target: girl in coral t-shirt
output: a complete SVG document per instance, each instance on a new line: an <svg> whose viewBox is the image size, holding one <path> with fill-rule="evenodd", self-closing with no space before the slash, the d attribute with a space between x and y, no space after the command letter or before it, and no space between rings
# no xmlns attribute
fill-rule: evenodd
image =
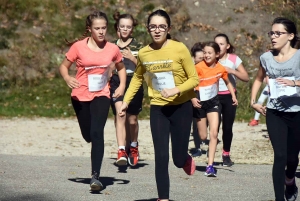
<svg viewBox="0 0 300 201"><path fill-rule="evenodd" d="M104 153L104 128L107 118L110 105L110 93L108 84L108 80L111 73L110 66L116 66L120 79L120 86L115 90L114 97L118 97L124 94L126 79L126 74L121 53L116 45L110 43L105 40L105 37L107 30L108 19L105 13L99 11L95 11L86 18L86 33L82 36L85 36L88 32L91 33L91 37L85 37L68 44L72 45L67 53L65 58L60 66L60 72L67 84L72 90L71 98L72 104L76 114L82 135L86 142L91 142L91 153L92 177L90 183L91 191L99 191L103 189L103 186L99 180L100 170ZM69 75L68 70L75 61L77 72L75 78Z"/></svg>
<svg viewBox="0 0 300 201"><path fill-rule="evenodd" d="M218 89L219 79L222 78L225 82L232 96L233 106L238 104L234 91L232 84L228 81L228 74L224 66L223 66L218 62L218 58L220 53L220 48L218 44L214 42L206 42L203 49L204 56L204 60L196 65L196 69L200 80L199 84L196 88L196 97L198 98L193 98L192 101L194 107L194 111L193 115L197 120L197 124L198 130L201 140L207 140L207 121L208 121L210 132L210 136L208 160L208 165L206 168L205 176L216 176L216 172L213 166L214 158L217 145L217 140L219 119L218 115L219 109Z"/></svg>

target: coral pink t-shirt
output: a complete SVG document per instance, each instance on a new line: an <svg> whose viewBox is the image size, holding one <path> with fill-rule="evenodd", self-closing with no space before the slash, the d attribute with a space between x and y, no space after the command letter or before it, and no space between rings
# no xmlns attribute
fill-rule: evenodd
<svg viewBox="0 0 300 201"><path fill-rule="evenodd" d="M67 59L71 62L76 62L76 70L77 68L76 79L80 82L80 87L72 89L72 93L71 94L72 98L76 99L80 101L92 101L95 97L104 96L110 98L110 94L109 87L106 77L108 76L109 66L113 62L118 63L122 61L122 55L119 49L115 44L107 42L104 48L101 52L96 52L90 49L87 44L89 37L86 38L75 43L70 47L69 51L65 55ZM101 86L94 87L96 79L101 79Z"/></svg>

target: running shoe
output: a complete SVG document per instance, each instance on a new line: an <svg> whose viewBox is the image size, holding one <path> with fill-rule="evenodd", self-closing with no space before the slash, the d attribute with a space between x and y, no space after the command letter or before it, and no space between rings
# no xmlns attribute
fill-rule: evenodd
<svg viewBox="0 0 300 201"><path fill-rule="evenodd" d="M193 175L195 171L196 168L195 163L193 159L189 154L186 160L185 165L184 164L183 169L187 175Z"/></svg>
<svg viewBox="0 0 300 201"><path fill-rule="evenodd" d="M128 157L128 163L132 166L134 166L138 163L139 157L138 145L137 147L132 147L131 145L130 150Z"/></svg>
<svg viewBox="0 0 300 201"><path fill-rule="evenodd" d="M191 156L194 157L200 157L202 154L201 149L195 149L195 151L191 153Z"/></svg>
<svg viewBox="0 0 300 201"><path fill-rule="evenodd" d="M103 189L103 185L102 184L99 180L99 177L97 173L94 173L92 176L92 177L90 181L90 190L93 191L101 191Z"/></svg>
<svg viewBox="0 0 300 201"><path fill-rule="evenodd" d="M259 124L259 120L256 120L255 119L251 120L248 124L248 126L257 126Z"/></svg>
<svg viewBox="0 0 300 201"><path fill-rule="evenodd" d="M206 167L206 172L204 174L205 176L210 177L216 177L216 175L217 177L216 172L213 166L211 165L210 165Z"/></svg>
<svg viewBox="0 0 300 201"><path fill-rule="evenodd" d="M234 164L231 160L230 155L222 155L223 166L228 167L230 167Z"/></svg>
<svg viewBox="0 0 300 201"><path fill-rule="evenodd" d="M115 164L119 166L123 166L127 165L127 158L128 158L125 150L123 149L119 149L118 151L118 155L117 159L115 163L117 163Z"/></svg>
<svg viewBox="0 0 300 201"><path fill-rule="evenodd" d="M287 201L295 201L297 199L298 193L298 189L296 185L294 184L292 185L286 185L285 193L285 197Z"/></svg>

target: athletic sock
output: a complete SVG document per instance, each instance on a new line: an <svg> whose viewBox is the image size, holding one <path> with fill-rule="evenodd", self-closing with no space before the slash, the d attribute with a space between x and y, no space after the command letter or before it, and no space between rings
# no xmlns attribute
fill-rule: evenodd
<svg viewBox="0 0 300 201"><path fill-rule="evenodd" d="M131 142L131 147L137 147L138 143L139 142Z"/></svg>
<svg viewBox="0 0 300 201"><path fill-rule="evenodd" d="M223 151L222 155L225 156L229 156L230 155L230 151L228 151L228 152L223 150Z"/></svg>
<svg viewBox="0 0 300 201"><path fill-rule="evenodd" d="M125 150L125 146L120 146L117 148Z"/></svg>
<svg viewBox="0 0 300 201"><path fill-rule="evenodd" d="M295 176L294 178L288 181L289 180L285 179L285 184L288 186L290 186L294 184L295 182Z"/></svg>

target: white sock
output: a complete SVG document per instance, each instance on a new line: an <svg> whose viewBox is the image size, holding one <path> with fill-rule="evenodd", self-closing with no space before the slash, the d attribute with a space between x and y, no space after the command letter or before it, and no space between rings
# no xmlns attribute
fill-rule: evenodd
<svg viewBox="0 0 300 201"><path fill-rule="evenodd" d="M137 147L138 143L139 142L131 142L131 146L133 147Z"/></svg>
<svg viewBox="0 0 300 201"><path fill-rule="evenodd" d="M119 146L119 151L121 149L125 150L125 146Z"/></svg>
<svg viewBox="0 0 300 201"><path fill-rule="evenodd" d="M255 112L255 115L254 120L259 120L260 114L261 113Z"/></svg>

